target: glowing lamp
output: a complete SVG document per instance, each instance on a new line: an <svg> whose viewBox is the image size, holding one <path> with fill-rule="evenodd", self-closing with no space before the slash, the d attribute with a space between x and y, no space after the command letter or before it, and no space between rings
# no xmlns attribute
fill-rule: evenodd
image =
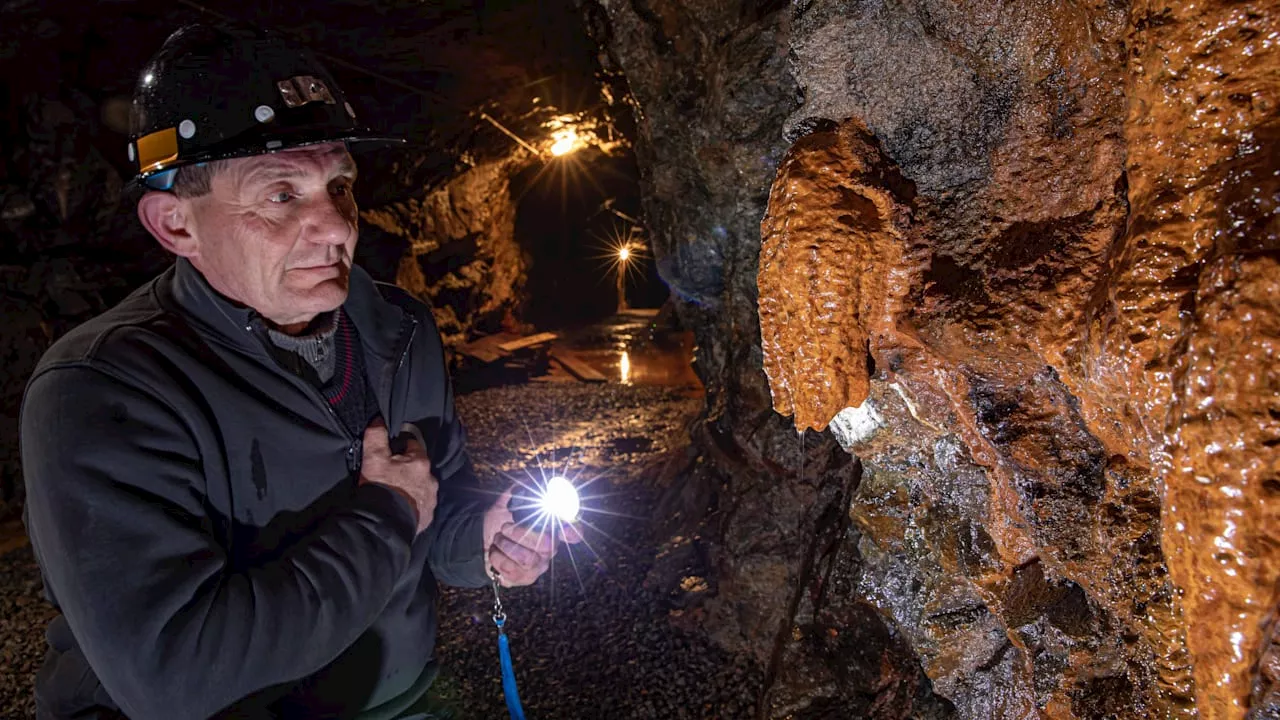
<svg viewBox="0 0 1280 720"><path fill-rule="evenodd" d="M550 152L557 157L566 155L578 149L579 143L579 139L576 132L571 128L566 128L555 132L552 136L553 142L550 148Z"/></svg>
<svg viewBox="0 0 1280 720"><path fill-rule="evenodd" d="M619 250L618 256L621 261L625 262L629 259L630 255L630 248L624 247Z"/></svg>
<svg viewBox="0 0 1280 720"><path fill-rule="evenodd" d="M565 523L570 523L577 520L580 512L580 500L577 490L571 482L562 476L553 476L547 483L540 502L543 511Z"/></svg>

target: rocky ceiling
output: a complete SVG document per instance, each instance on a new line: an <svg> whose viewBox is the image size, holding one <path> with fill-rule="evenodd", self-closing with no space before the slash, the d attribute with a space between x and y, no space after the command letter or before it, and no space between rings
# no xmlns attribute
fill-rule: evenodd
<svg viewBox="0 0 1280 720"><path fill-rule="evenodd" d="M1280 149L1280 13L1263 0L969 2L965 0L697 0L424 4L359 2L198 6L190 2L53 3L18 0L6 4L0 56L8 64L3 164L4 410L0 437L13 438L22 379L41 348L163 262L121 208L122 137L110 128L138 67L170 26L215 13L290 31L343 63L334 69L362 111L415 140L408 154L363 160L379 182L361 184L370 267L442 302L439 320L454 338L516 309L530 254L512 241L517 214L510 183L540 159L501 130L541 143L561 114L600 129L595 161L609 164L634 145L644 217L659 269L698 339L697 369L707 388L707 408L693 435L702 456L668 497L670 534L701 539L716 568L714 596L687 614L727 648L753 655L769 672L761 717L1192 718L1280 717L1276 508L1280 487ZM11 488L18 471L10 451L3 474Z"/></svg>

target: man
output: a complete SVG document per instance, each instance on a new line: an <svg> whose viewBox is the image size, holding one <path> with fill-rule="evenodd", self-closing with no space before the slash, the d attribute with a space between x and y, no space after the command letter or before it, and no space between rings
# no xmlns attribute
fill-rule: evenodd
<svg viewBox="0 0 1280 720"><path fill-rule="evenodd" d="M28 528L50 600L63 612L48 628L50 650L36 682L40 718L417 717L434 670L436 580L470 588L487 584L491 567L504 585L529 585L547 569L555 543L516 531L507 502L479 492L468 461L437 332L426 307L396 288L378 285L351 262L357 237L356 170L346 144L383 138L356 126L353 110L327 71L311 55L266 36L193 26L173 34L140 76L129 155L148 190L137 205L142 224L178 261L115 308L61 338L42 359L27 388L21 425Z"/></svg>

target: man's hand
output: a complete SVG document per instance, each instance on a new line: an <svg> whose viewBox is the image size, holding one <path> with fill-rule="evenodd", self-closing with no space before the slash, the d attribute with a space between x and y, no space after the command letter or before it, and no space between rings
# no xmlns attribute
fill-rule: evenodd
<svg viewBox="0 0 1280 720"><path fill-rule="evenodd" d="M513 489L507 489L485 514L483 524L484 543L488 568L496 571L499 584L505 587L525 586L534 583L550 566L551 559L556 551L557 540L552 531L541 532L527 525L517 525L509 508ZM581 542L580 532L571 525L563 525L562 530L562 540L569 543Z"/></svg>
<svg viewBox="0 0 1280 720"><path fill-rule="evenodd" d="M417 519L417 534L423 532L431 523L437 502L438 482L432 474L430 461L425 450L415 437L409 437L403 454L391 453L389 432L379 417L366 429L363 439L363 454L360 483L376 483L388 486L406 498L415 511Z"/></svg>

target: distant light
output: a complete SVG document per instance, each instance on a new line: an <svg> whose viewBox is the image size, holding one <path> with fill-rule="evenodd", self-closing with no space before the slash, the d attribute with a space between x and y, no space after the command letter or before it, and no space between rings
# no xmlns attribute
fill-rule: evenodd
<svg viewBox="0 0 1280 720"><path fill-rule="evenodd" d="M150 85L154 80L154 73L147 73L143 79L143 85Z"/></svg>
<svg viewBox="0 0 1280 720"><path fill-rule="evenodd" d="M625 262L629 259L631 251L629 247L624 247L619 250L618 256L621 261Z"/></svg>
<svg viewBox="0 0 1280 720"><path fill-rule="evenodd" d="M573 152L580 148L580 144L579 137L574 129L570 127L559 130L552 134L553 142L550 151L555 157L563 156Z"/></svg>
<svg viewBox="0 0 1280 720"><path fill-rule="evenodd" d="M620 358L620 380L622 384L630 384L631 365L628 351L623 351Z"/></svg>
<svg viewBox="0 0 1280 720"><path fill-rule="evenodd" d="M563 522L570 523L577 520L580 510L580 500L577 490L571 482L562 476L553 476L547 483L541 499L541 505L546 512Z"/></svg>

